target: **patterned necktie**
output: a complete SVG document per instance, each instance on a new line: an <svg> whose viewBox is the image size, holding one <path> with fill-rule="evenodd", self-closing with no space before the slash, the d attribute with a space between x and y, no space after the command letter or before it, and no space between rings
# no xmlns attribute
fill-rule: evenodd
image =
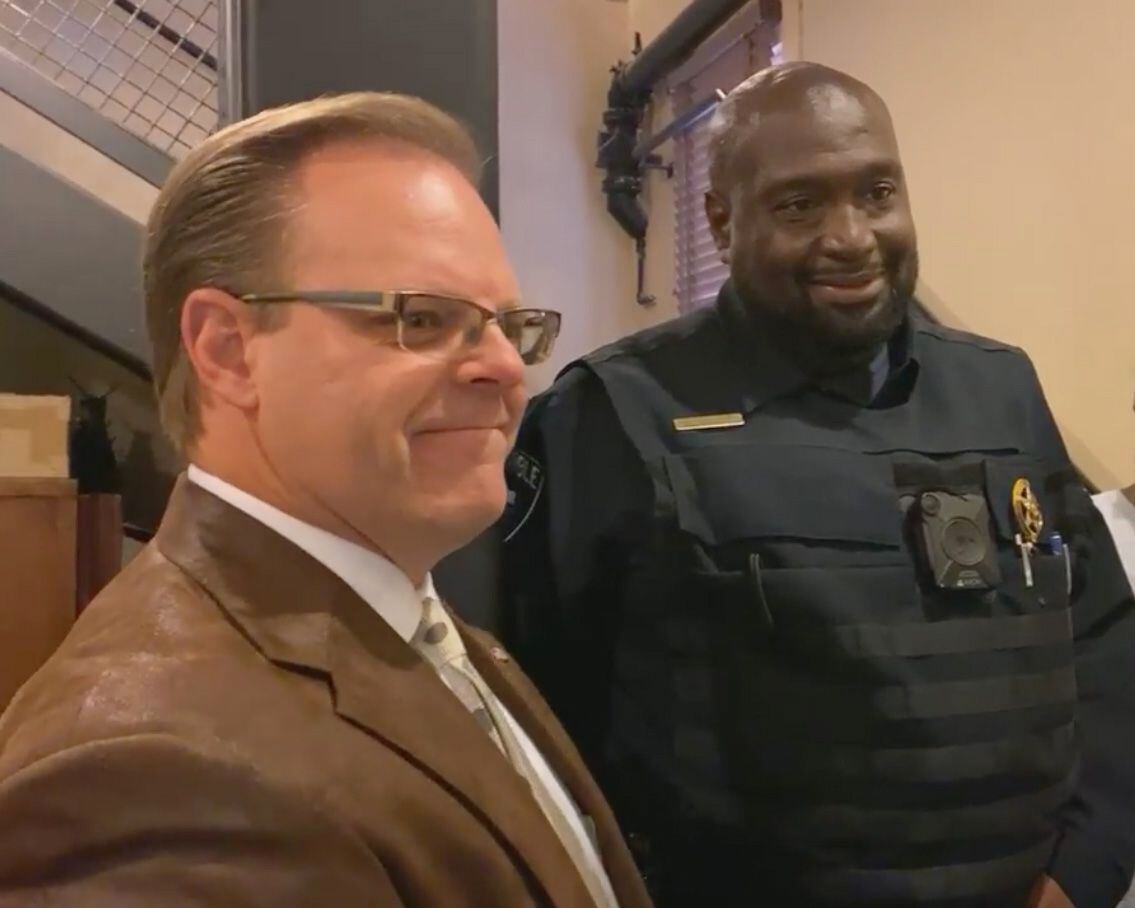
<svg viewBox="0 0 1135 908"><path fill-rule="evenodd" d="M443 681L458 698L529 786L535 799L566 850L598 908L617 908L617 903L607 878L596 873L584 854L583 846L564 813L534 769L510 727L502 707L470 661L453 620L437 600L427 596L423 601L423 619L410 643L435 667Z"/></svg>
<svg viewBox="0 0 1135 908"><path fill-rule="evenodd" d="M511 757L488 701L481 689L483 683L472 664L451 618L442 606L434 598L425 598L423 602L423 618L411 643L435 668L445 683L472 715L477 723L489 736L506 757Z"/></svg>

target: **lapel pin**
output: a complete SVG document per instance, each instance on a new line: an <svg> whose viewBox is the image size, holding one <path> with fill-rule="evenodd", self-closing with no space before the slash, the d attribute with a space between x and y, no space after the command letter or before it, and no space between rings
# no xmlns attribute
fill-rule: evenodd
<svg viewBox="0 0 1135 908"><path fill-rule="evenodd" d="M495 661L503 663L510 661L510 657L506 651L500 645L495 645L490 648L490 655Z"/></svg>

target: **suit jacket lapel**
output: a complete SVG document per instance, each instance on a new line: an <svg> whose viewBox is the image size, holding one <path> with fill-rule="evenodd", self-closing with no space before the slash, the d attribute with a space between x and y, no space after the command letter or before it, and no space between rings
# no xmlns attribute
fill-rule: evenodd
<svg viewBox="0 0 1135 908"><path fill-rule="evenodd" d="M335 575L277 533L182 478L175 489L156 541L162 553L202 585L264 657L283 667L324 674L332 683L336 713L415 763L468 805L541 884L549 901L556 906L591 906L590 896L524 782L427 663Z"/></svg>
<svg viewBox="0 0 1135 908"><path fill-rule="evenodd" d="M594 821L602 860L621 908L650 905L650 899L612 811L571 740L535 688L507 653L487 635L455 619L463 636L470 659L488 684L525 730L569 792L583 813Z"/></svg>
<svg viewBox="0 0 1135 908"><path fill-rule="evenodd" d="M370 619L356 624L353 616L344 615L332 647L337 712L419 764L471 805L540 883L551 903L558 906L591 906L591 898L524 781L429 665L384 623Z"/></svg>

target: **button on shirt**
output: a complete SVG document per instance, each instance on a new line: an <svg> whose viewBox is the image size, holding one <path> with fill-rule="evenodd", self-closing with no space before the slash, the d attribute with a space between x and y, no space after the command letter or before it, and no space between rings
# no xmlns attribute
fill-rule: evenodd
<svg viewBox="0 0 1135 908"><path fill-rule="evenodd" d="M421 622L425 597L439 598L429 574L420 588L415 588L409 578L386 557L293 517L194 465L190 465L187 472L188 480L257 520L287 539L335 574L375 611L408 644ZM524 730L504 705L498 699L496 703L534 770L566 817L593 871L610 892L610 885L597 850L571 797L546 760Z"/></svg>

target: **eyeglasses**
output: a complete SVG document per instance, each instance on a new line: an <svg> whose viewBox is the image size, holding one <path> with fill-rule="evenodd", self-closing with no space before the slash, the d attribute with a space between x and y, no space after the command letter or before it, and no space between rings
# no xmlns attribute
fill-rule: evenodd
<svg viewBox="0 0 1135 908"><path fill-rule="evenodd" d="M239 299L252 305L303 302L340 309L367 312L386 317L380 322L396 326L396 342L402 349L440 358L446 358L479 343L487 327L495 322L526 365L541 363L549 355L560 330L561 314L551 310L528 308L514 308L494 311L466 299L419 291L292 291L240 295Z"/></svg>

